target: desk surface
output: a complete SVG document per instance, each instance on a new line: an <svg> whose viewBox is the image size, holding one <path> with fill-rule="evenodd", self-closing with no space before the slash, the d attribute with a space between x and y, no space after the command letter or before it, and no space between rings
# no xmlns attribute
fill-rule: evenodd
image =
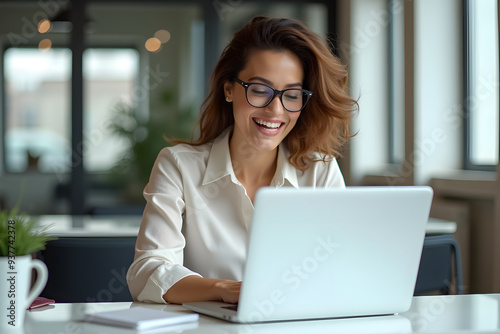
<svg viewBox="0 0 500 334"><path fill-rule="evenodd" d="M134 215L113 216L115 215L88 216L52 215L46 215L37 217L39 225L48 227L47 233L60 237L137 237L141 222L142 216Z"/></svg>
<svg viewBox="0 0 500 334"><path fill-rule="evenodd" d="M463 333L485 333L500 332L500 294L487 294L483 295L463 295L414 297L410 310L400 315L356 318L335 319L311 321L297 321L250 325L238 325L201 315L197 323L159 329L146 333L201 333L206 334L225 333L230 334L235 333L270 333L274 334L315 333L442 333L458 332ZM122 328L85 323L81 320L85 313L124 309L137 306L142 306L166 311L181 312L191 312L177 305L163 305L123 302L119 303L93 303L57 304L37 310L29 311L26 316L25 327L21 334L70 333L107 333L111 334L118 333L127 334L135 331Z"/></svg>
<svg viewBox="0 0 500 334"><path fill-rule="evenodd" d="M106 215L100 216L79 216L57 215L38 216L38 222L43 226L50 226L49 233L58 237L135 237L137 236L142 217L135 215L111 216ZM428 235L441 234L451 234L455 233L457 226L455 222L447 221L434 218L430 218L426 227L426 232Z"/></svg>

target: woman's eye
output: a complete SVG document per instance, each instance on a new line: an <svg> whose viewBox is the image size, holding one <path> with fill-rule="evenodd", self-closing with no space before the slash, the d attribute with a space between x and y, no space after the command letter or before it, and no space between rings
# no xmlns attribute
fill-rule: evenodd
<svg viewBox="0 0 500 334"><path fill-rule="evenodd" d="M251 88L251 93L257 95L267 95L268 93L269 92L265 89L255 88Z"/></svg>
<svg viewBox="0 0 500 334"><path fill-rule="evenodd" d="M295 100L299 99L299 94L297 93L291 92L293 93L288 93L284 94L284 97L289 100Z"/></svg>

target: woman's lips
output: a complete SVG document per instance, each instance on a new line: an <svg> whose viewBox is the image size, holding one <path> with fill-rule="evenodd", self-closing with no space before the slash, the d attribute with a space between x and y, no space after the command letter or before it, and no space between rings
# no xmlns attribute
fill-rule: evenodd
<svg viewBox="0 0 500 334"><path fill-rule="evenodd" d="M269 121L261 120L263 119L254 118L253 120L259 130L263 133L267 135L276 135L280 130L284 124L283 122Z"/></svg>

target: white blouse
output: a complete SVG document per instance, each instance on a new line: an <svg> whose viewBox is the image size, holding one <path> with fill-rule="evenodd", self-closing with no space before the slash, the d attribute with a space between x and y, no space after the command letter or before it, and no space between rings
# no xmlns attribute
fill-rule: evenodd
<svg viewBox="0 0 500 334"><path fill-rule="evenodd" d="M153 168L148 185L144 188L144 196L147 201L136 245L134 260L127 273L127 280L132 297L137 300L146 302L165 303L162 297L171 286L184 277L191 275L222 279L241 280L246 256L249 228L253 211L253 205L244 188L235 175L229 154L229 140L231 129L230 127L212 142L199 146L181 144L166 148L160 152ZM296 187L345 187L343 177L335 159L328 163L316 162L303 173L295 169L288 161L289 153L283 145L279 145L277 169L271 183L273 187L291 186Z"/></svg>

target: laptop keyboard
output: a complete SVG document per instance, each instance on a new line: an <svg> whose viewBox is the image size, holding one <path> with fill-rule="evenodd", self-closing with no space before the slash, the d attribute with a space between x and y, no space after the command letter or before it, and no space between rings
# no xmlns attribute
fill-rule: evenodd
<svg viewBox="0 0 500 334"><path fill-rule="evenodd" d="M237 311L238 307L237 303L236 305L227 306L223 306L222 308L231 310L236 311Z"/></svg>

